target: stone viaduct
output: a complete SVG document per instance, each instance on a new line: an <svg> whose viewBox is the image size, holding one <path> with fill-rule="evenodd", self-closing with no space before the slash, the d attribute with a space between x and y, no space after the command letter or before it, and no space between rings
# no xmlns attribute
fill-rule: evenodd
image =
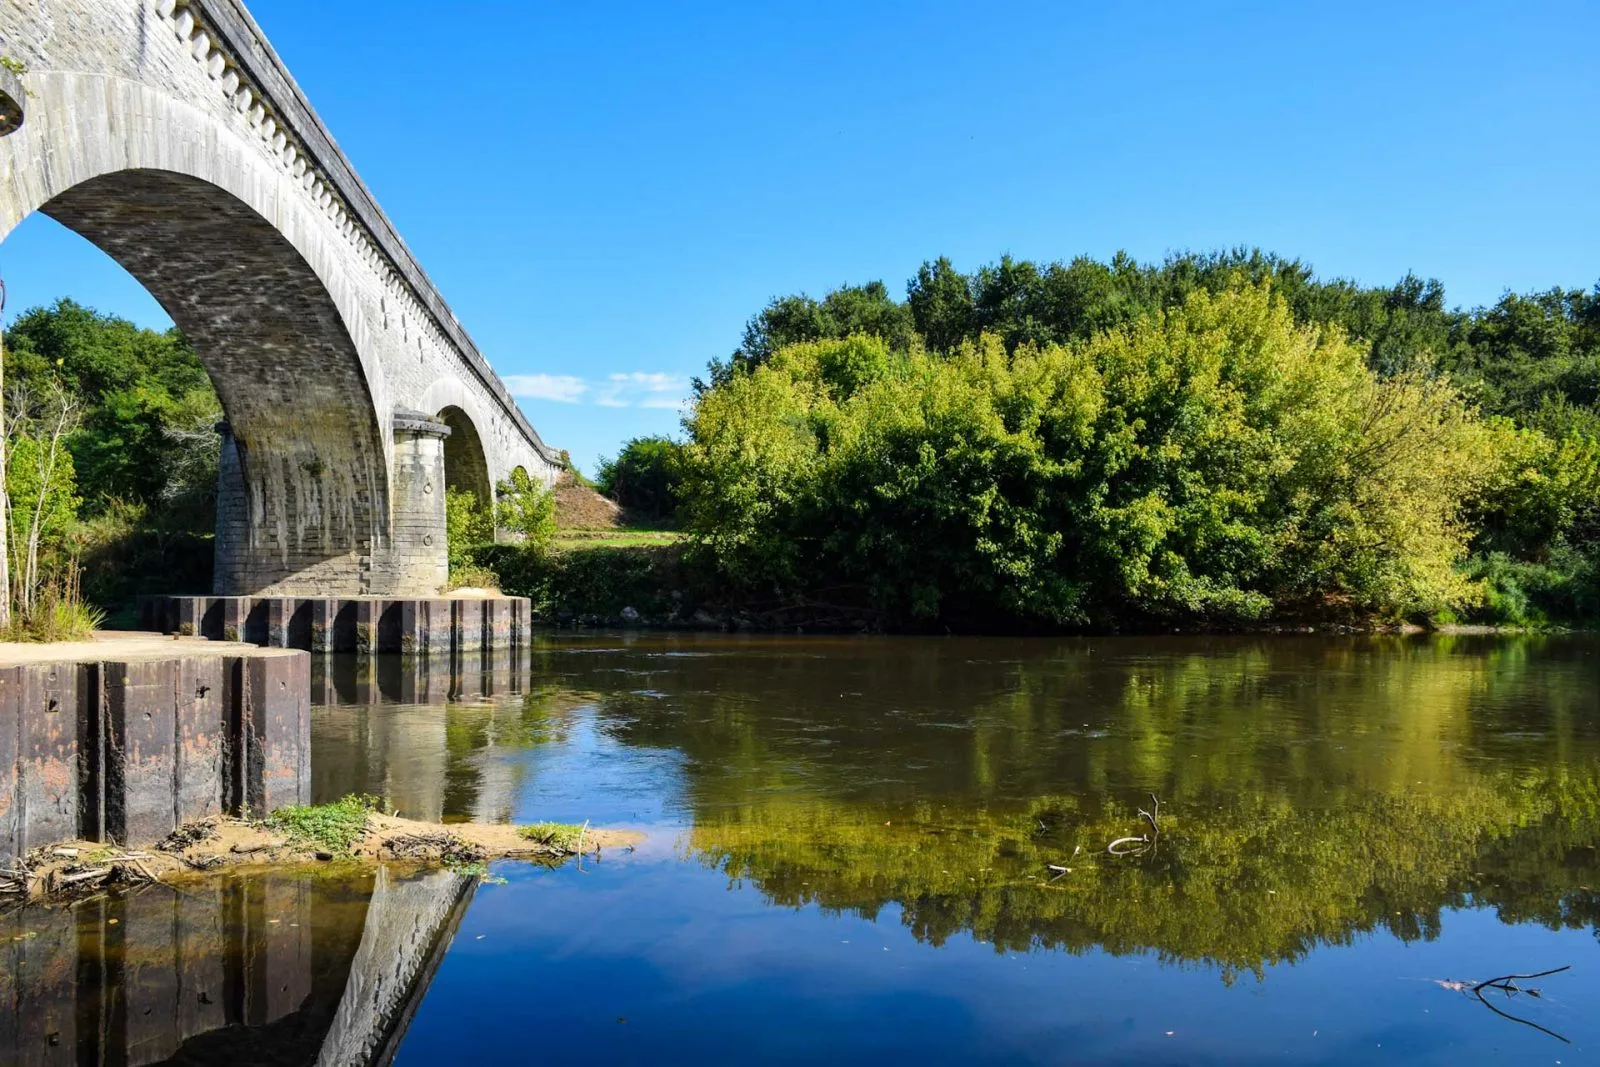
<svg viewBox="0 0 1600 1067"><path fill-rule="evenodd" d="M239 0L0 0L0 55L22 68L0 71L0 240L33 211L41 211L92 241L143 283L194 345L220 396L224 411L214 590L216 594L430 596L447 578L443 493L447 485L470 489L487 503L497 481L520 467L539 482L553 483L561 458L541 441L377 204Z"/></svg>

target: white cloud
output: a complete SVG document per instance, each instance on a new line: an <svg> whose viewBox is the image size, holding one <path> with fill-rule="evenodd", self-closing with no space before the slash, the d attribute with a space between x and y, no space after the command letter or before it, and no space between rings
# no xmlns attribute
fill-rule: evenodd
<svg viewBox="0 0 1600 1067"><path fill-rule="evenodd" d="M590 386L577 376L542 374L510 375L502 379L507 389L513 396L526 399L550 400L565 403L578 403L584 394L589 393Z"/></svg>
<svg viewBox="0 0 1600 1067"><path fill-rule="evenodd" d="M661 372L635 372L610 374L605 384L600 386L595 398L595 404L611 407L678 408L689 391L688 380Z"/></svg>
<svg viewBox="0 0 1600 1067"><path fill-rule="evenodd" d="M511 395L525 399L546 400L572 404L589 402L602 407L619 408L680 409L684 404L690 391L689 379L660 372L635 371L609 374L604 380L591 382L577 376L541 374L504 376L503 380Z"/></svg>

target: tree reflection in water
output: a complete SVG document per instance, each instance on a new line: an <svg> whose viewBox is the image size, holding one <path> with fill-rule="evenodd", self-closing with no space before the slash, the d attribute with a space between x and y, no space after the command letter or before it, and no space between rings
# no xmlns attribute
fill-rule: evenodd
<svg viewBox="0 0 1600 1067"><path fill-rule="evenodd" d="M874 915L892 901L917 938L936 944L966 932L1004 952L1038 948L1156 953L1165 961L1219 965L1228 980L1380 928L1406 940L1436 936L1444 908L1490 906L1505 920L1575 928L1600 921L1600 669L1593 640L1544 638L1124 639L1070 642L912 641L697 642L699 656L660 658L672 649L647 640L612 654L536 653L535 673L563 676L529 701L568 705L586 694L616 738L684 753L691 850L705 863L758 886L773 903ZM1140 856L1110 857L1106 843L1143 830L1135 812L1152 791L1163 799L1161 848ZM669 700L644 699L616 684L618 665L653 662Z"/></svg>

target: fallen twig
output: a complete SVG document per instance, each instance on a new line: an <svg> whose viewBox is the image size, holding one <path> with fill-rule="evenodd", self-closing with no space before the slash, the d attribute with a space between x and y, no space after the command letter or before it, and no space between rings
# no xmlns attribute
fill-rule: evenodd
<svg viewBox="0 0 1600 1067"><path fill-rule="evenodd" d="M1137 814L1151 827L1148 834L1118 838L1107 846L1107 853L1116 856L1142 855L1155 849L1158 845L1161 833L1159 824L1160 800L1156 794L1150 793L1153 810L1138 809Z"/></svg>
<svg viewBox="0 0 1600 1067"><path fill-rule="evenodd" d="M1513 984L1517 980L1530 980L1564 972L1571 969L1571 964L1553 969L1535 973L1506 975L1480 982L1473 986L1471 991L1476 993L1485 988L1497 988L1512 994L1523 993L1538 996L1538 990L1523 990Z"/></svg>
<svg viewBox="0 0 1600 1067"><path fill-rule="evenodd" d="M1514 1015L1497 1007L1484 995L1486 990L1496 990L1501 992L1509 999L1518 995L1525 995L1542 1000L1542 993L1537 988L1522 988L1515 983L1562 973L1571 969L1571 964L1545 971L1521 974L1508 974L1482 981L1439 980L1435 983L1448 990L1469 994L1494 1013L1511 1021L1530 1027L1570 1045L1570 1040L1563 1035L1531 1020Z"/></svg>

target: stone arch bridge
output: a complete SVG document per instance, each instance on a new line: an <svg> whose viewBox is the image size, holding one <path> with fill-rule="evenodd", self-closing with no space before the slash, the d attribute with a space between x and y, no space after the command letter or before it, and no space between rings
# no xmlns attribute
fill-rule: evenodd
<svg viewBox="0 0 1600 1067"><path fill-rule="evenodd" d="M224 407L215 593L233 595L429 595L447 579L444 515L445 485L469 488L487 500L496 481L519 467L549 485L562 463L527 421L344 156L240 0L0 0L0 55L22 66L0 72L0 240L31 212L41 211L92 241L142 282L189 338L211 377Z"/></svg>

